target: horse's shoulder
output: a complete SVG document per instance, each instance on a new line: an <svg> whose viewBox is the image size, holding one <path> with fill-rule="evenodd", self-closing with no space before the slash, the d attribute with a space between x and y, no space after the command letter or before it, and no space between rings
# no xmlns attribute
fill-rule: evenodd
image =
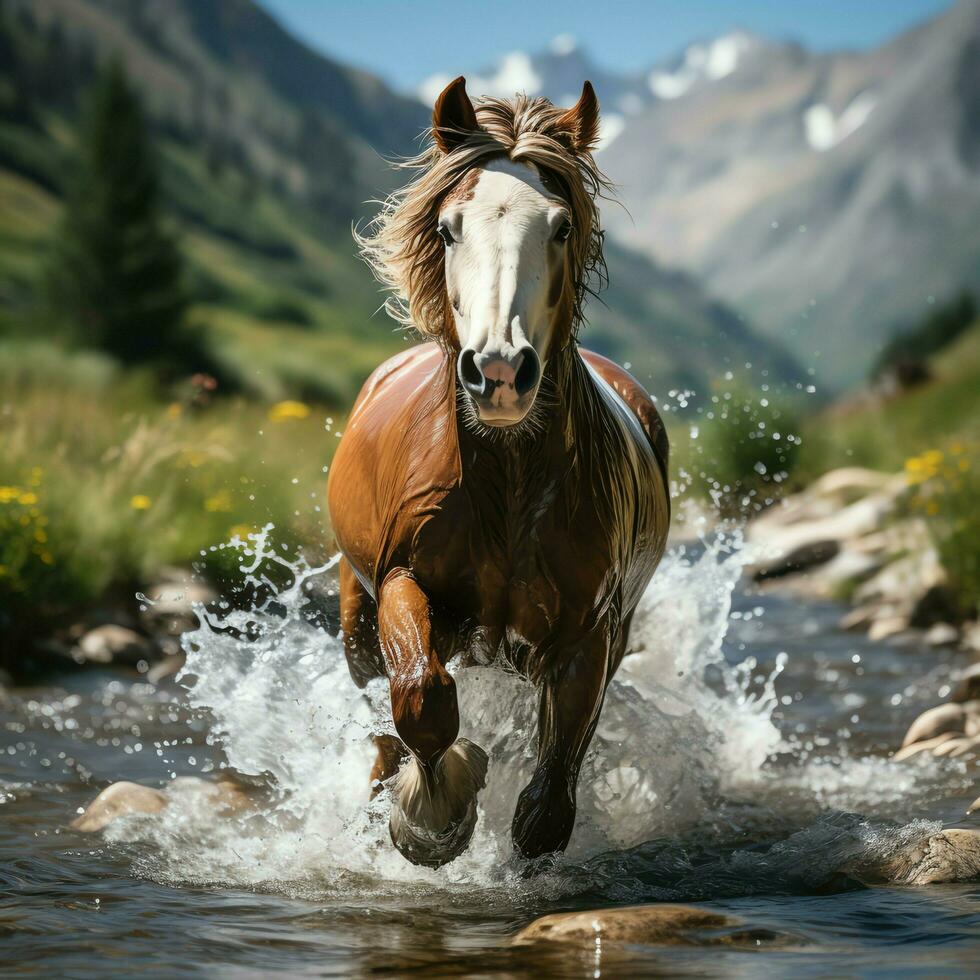
<svg viewBox="0 0 980 980"><path fill-rule="evenodd" d="M658 459L665 468L669 453L669 442L665 426L652 398L640 383L625 369L611 360L595 352L580 347L580 354L585 362L607 383L636 417L644 431Z"/></svg>
<svg viewBox="0 0 980 980"><path fill-rule="evenodd" d="M378 366L369 376L362 387L355 404L355 411L363 404L379 398L404 385L423 380L437 371L441 365L443 352L437 344L431 342L413 346L389 358Z"/></svg>

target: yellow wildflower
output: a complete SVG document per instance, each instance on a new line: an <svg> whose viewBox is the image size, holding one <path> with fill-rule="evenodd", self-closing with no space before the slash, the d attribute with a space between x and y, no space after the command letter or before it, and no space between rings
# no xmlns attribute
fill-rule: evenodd
<svg viewBox="0 0 980 980"><path fill-rule="evenodd" d="M230 494L227 490L221 490L204 501L205 510L209 512L229 512L232 508L232 502Z"/></svg>
<svg viewBox="0 0 980 980"><path fill-rule="evenodd" d="M0 503L8 503L18 498L23 491L19 488L14 486L0 486Z"/></svg>
<svg viewBox="0 0 980 980"><path fill-rule="evenodd" d="M179 455L177 463L178 467L183 468L189 467L194 468L198 468L208 461L208 454L194 450L185 450Z"/></svg>
<svg viewBox="0 0 980 980"><path fill-rule="evenodd" d="M131 508L135 510L146 510L151 507L152 502L150 497L144 494L136 494L131 497L130 502Z"/></svg>
<svg viewBox="0 0 980 980"><path fill-rule="evenodd" d="M310 412L310 407L301 402L292 400L285 400L274 405L269 409L268 418L274 422L279 422L291 419L303 419L309 416Z"/></svg>
<svg viewBox="0 0 980 980"><path fill-rule="evenodd" d="M167 406L166 414L169 419L176 419L182 414L182 408L181 404L177 402L173 402Z"/></svg>
<svg viewBox="0 0 980 980"><path fill-rule="evenodd" d="M28 506L38 503L38 499L36 494L30 491L25 491L19 495L18 501L21 505Z"/></svg>

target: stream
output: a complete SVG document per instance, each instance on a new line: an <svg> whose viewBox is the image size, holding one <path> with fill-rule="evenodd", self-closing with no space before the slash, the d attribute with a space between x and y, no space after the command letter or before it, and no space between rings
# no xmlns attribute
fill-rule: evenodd
<svg viewBox="0 0 980 980"><path fill-rule="evenodd" d="M820 976L975 975L980 956L980 884L866 888L839 869L852 861L884 854L957 821L977 794L977 765L961 759L888 760L911 719L942 698L957 653L912 642L876 642L838 629L842 606L752 590L740 574L747 559L737 536L670 550L637 612L630 655L612 685L579 782L579 819L568 852L530 867L512 855L509 832L516 797L533 769L535 697L528 683L492 667L457 669L462 734L486 748L491 763L473 841L461 858L437 871L409 865L394 849L387 836L387 793L367 802L372 732L389 729L385 684L358 691L349 680L340 643L309 614L311 588L330 599L332 572L280 559L263 534L251 542L245 563L258 581L269 564L288 571L288 584L258 609L216 612L184 640L188 663L178 682L157 688L135 673L88 668L52 678L45 686L0 692L0 973L76 977L419 975L424 976ZM587 949L509 944L516 930L543 913L657 901L694 902L739 919L755 938L741 943ZM70 820L109 782L125 779L162 787L177 776L212 776L229 766L265 787L256 811L218 818L202 792L185 783L160 814L127 816L91 837L69 829Z"/></svg>

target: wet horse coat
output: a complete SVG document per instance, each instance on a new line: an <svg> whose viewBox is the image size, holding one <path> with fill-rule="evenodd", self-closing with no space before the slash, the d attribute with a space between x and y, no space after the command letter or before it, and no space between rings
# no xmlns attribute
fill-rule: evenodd
<svg viewBox="0 0 980 980"><path fill-rule="evenodd" d="M482 379L462 357L474 344L463 345L463 313L437 342L413 348L378 367L360 393L331 468L328 492L333 529L341 552L341 622L351 674L360 686L376 675L389 678L393 720L400 743L382 742L374 777L386 780L407 757L396 781L391 837L408 858L436 866L458 855L473 832L476 794L483 784L486 761L481 749L460 739L455 684L445 665L457 654L474 663L502 660L540 686L537 769L520 796L513 824L514 846L527 857L564 849L573 830L577 774L598 719L605 690L626 651L632 614L663 553L669 521L666 436L652 399L626 371L559 332L560 304L551 297L547 338L530 323L526 342L518 316L509 311L500 322L509 330L498 349L487 339L475 357ZM497 405L479 394L503 387L524 414L512 430L479 423ZM552 268L569 271L576 254L554 245ZM515 376L530 379L529 398L514 396ZM540 207L553 226L557 200L550 198Z"/></svg>

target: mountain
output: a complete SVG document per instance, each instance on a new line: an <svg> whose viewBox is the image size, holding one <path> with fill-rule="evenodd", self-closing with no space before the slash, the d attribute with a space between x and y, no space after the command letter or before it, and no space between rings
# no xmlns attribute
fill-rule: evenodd
<svg viewBox="0 0 980 980"><path fill-rule="evenodd" d="M980 288L980 0L961 0L942 15L873 50L817 54L794 42L765 39L740 30L693 44L675 56L632 76L597 71L583 51L567 46L562 55L567 66L593 74L600 100L615 119L599 158L627 209L609 211L606 222L613 237L660 263L684 269L769 336L784 343L825 381L843 387L862 377L883 342L923 312L925 305L967 287ZM564 82L553 51L524 58L541 94L561 99Z"/></svg>
<svg viewBox="0 0 980 980"><path fill-rule="evenodd" d="M980 287L980 1L965 0L937 19L872 52L817 56L793 47L769 49L726 78L677 99L650 106L610 148L603 162L620 185L633 222L616 221L613 231L659 260L677 262L703 279L716 295L722 296L834 381L847 384L863 373L880 346L904 321L917 317L930 297L943 298L963 286Z"/></svg>
<svg viewBox="0 0 980 980"><path fill-rule="evenodd" d="M384 194L401 177L384 158L412 152L432 110L417 100L396 94L376 78L311 51L251 0L3 0L0 19L0 328L38 334L35 286L71 168L71 135L85 90L101 62L117 56L141 95L155 133L168 210L189 260L196 301L191 314L229 380L265 398L301 395L345 404L372 365L407 342L381 312L377 286L355 254L349 227L375 208L365 202ZM649 258L618 248L610 249L611 286L603 303L593 302L586 342L618 360L631 360L654 389L706 386L711 375L747 361L771 365L775 373L796 374L794 364L778 345L757 336L735 314L709 299L689 276L665 272ZM552 52L555 70L565 64L565 83L577 92L583 76L565 52Z"/></svg>

